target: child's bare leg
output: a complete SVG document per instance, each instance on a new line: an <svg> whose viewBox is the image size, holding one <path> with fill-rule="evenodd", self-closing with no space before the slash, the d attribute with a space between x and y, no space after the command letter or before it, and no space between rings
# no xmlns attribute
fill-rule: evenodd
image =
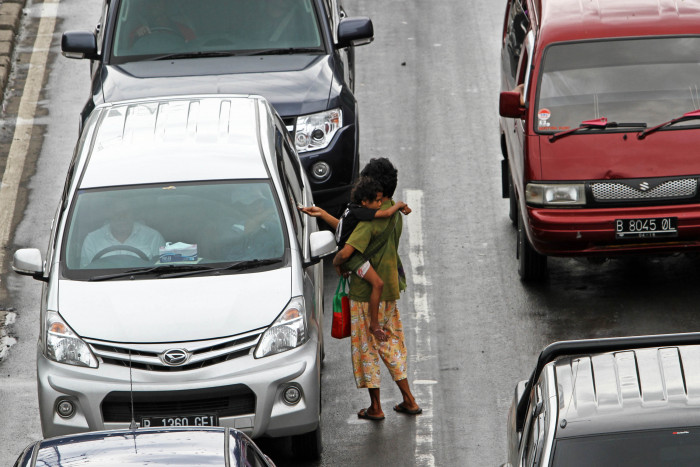
<svg viewBox="0 0 700 467"><path fill-rule="evenodd" d="M373 268L370 266L363 277L372 287L372 290L369 301L370 326L370 330L372 333L378 340L383 341L387 339L387 337L382 329L380 328L378 320L378 309L383 287L383 281Z"/></svg>

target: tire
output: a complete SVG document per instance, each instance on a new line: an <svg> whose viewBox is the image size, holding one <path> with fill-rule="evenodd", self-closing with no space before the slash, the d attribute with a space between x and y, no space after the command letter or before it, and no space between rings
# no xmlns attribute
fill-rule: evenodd
<svg viewBox="0 0 700 467"><path fill-rule="evenodd" d="M511 174L509 169L508 174L508 184L509 206L509 217L514 228L518 228L518 204L515 192Z"/></svg>
<svg viewBox="0 0 700 467"><path fill-rule="evenodd" d="M518 217L518 230L516 255L518 260L518 272L522 281L534 283L542 282L546 276L547 268L547 256L538 253L532 246L528 238L524 225L523 215L519 212Z"/></svg>
<svg viewBox="0 0 700 467"><path fill-rule="evenodd" d="M322 448L321 428L320 424L315 431L298 435L292 436L291 440L293 453L296 458L302 460L316 460L320 459Z"/></svg>

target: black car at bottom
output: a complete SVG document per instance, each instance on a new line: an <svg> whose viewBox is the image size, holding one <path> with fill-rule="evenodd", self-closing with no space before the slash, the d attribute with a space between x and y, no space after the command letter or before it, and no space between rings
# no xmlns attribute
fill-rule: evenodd
<svg viewBox="0 0 700 467"><path fill-rule="evenodd" d="M241 467L245 466L262 467L274 467L274 463L262 453L250 438L238 430L221 427L180 427L170 428L98 431L50 438L30 444L22 453L13 466L22 467L118 466L123 467L148 465L154 467L178 465L196 466Z"/></svg>

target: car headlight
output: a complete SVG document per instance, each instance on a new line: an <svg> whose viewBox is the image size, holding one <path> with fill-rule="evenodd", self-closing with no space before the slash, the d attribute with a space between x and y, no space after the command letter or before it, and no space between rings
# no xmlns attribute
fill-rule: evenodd
<svg viewBox="0 0 700 467"><path fill-rule="evenodd" d="M305 307L303 297L293 297L283 311L271 326L262 336L255 351L255 358L259 358L268 356L283 352L298 347L307 341L308 337Z"/></svg>
<svg viewBox="0 0 700 467"><path fill-rule="evenodd" d="M526 187L526 202L529 204L545 206L559 206L582 205L586 205L585 189L584 184L552 184L528 183Z"/></svg>
<svg viewBox="0 0 700 467"><path fill-rule="evenodd" d="M299 153L321 149L328 146L336 133L342 126L342 112L339 108L309 115L297 117L296 124L295 142L296 148Z"/></svg>
<svg viewBox="0 0 700 467"><path fill-rule="evenodd" d="M98 368L97 360L86 343L82 340L70 329L57 312L48 310L46 318L46 357L59 363L94 368Z"/></svg>

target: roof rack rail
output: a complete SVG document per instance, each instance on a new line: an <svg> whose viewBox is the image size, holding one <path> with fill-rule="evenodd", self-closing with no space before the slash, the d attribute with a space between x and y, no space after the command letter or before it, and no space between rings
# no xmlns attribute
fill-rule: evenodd
<svg viewBox="0 0 700 467"><path fill-rule="evenodd" d="M685 333L603 338L561 341L555 342L544 348L541 352L534 370L526 384L523 394L527 394L536 382L545 365L560 357L565 356L599 353L621 350L684 345L700 345L700 332L695 333ZM528 397L522 397L518 404L516 415L516 431L522 431L528 403Z"/></svg>

